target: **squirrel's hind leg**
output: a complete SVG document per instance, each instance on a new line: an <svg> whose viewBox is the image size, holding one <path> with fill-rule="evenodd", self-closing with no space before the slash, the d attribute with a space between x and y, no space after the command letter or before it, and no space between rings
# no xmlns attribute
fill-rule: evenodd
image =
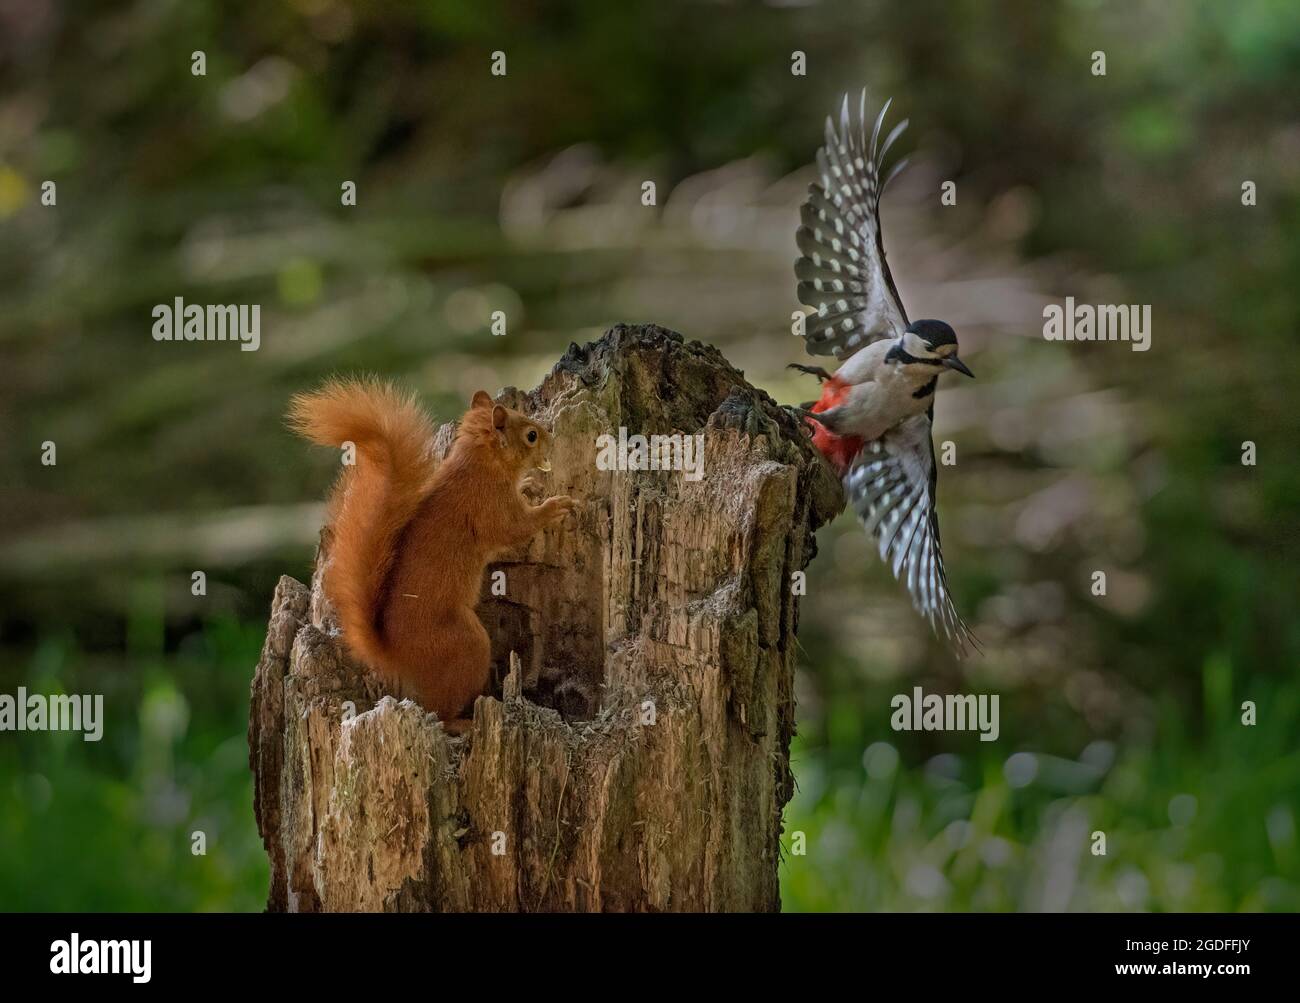
<svg viewBox="0 0 1300 1003"><path fill-rule="evenodd" d="M402 657L403 664L409 667L404 678L425 709L436 714L450 733L456 733L454 728L477 696L486 692L490 676L490 639L472 608L463 607L449 610L416 638L408 638Z"/></svg>

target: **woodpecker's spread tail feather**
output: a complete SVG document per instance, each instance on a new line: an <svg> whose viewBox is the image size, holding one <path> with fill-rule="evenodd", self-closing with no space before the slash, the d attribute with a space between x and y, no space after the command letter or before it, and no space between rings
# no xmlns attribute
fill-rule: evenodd
<svg viewBox="0 0 1300 1003"><path fill-rule="evenodd" d="M338 447L349 441L356 446L356 465L345 469L331 499L333 536L326 573L326 591L336 607L346 643L361 660L385 674L394 674L377 622L385 582L392 567L399 537L418 509L436 465L428 451L432 436L431 420L412 396L378 380L332 379L314 392L296 395L289 406L288 424L296 433L317 444Z"/></svg>

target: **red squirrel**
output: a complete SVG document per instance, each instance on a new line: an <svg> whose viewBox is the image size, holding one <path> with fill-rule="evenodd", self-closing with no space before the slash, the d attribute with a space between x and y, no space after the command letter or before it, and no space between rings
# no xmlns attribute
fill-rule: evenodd
<svg viewBox="0 0 1300 1003"><path fill-rule="evenodd" d="M574 509L574 499L558 495L534 506L520 493L531 470L550 471L551 432L519 412L496 404L484 390L475 393L448 455L439 464L429 455L433 431L429 417L412 395L374 380L337 379L291 400L288 416L289 427L315 444L337 446L354 442L358 460L341 474L328 503L333 536L323 587L337 610L345 643L358 659L437 716L451 732L461 732L470 724L460 716L487 687L490 668L490 640L475 610L486 563L501 550L524 542Z"/></svg>

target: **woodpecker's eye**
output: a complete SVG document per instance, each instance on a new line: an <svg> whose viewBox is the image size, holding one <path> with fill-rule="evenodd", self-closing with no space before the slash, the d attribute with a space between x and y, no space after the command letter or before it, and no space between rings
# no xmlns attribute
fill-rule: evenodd
<svg viewBox="0 0 1300 1003"><path fill-rule="evenodd" d="M536 429L530 429L526 435L526 441L531 445L537 443L538 434Z"/></svg>

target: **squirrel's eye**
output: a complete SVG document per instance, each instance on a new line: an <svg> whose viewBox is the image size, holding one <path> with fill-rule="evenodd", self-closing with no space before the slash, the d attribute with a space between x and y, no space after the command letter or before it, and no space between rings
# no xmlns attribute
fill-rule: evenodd
<svg viewBox="0 0 1300 1003"><path fill-rule="evenodd" d="M526 437L528 444L535 444L539 435L535 429L530 429L527 433Z"/></svg>

